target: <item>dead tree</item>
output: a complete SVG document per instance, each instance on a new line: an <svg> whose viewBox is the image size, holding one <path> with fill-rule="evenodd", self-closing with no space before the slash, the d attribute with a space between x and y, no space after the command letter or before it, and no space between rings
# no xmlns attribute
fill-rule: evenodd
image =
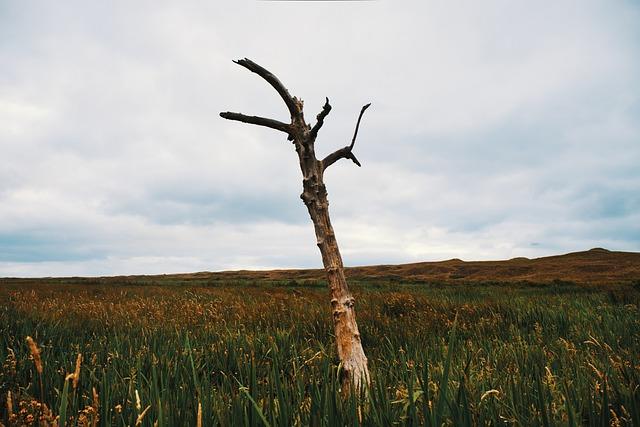
<svg viewBox="0 0 640 427"><path fill-rule="evenodd" d="M326 169L340 159L351 159L356 165L362 166L353 153L353 149L362 116L370 104L363 106L360 112L351 144L337 150L320 160L316 158L314 144L318 133L331 109L328 97L313 126L306 124L303 113L303 100L291 96L283 84L269 71L250 60L245 58L234 62L257 74L269 83L279 94L288 108L292 122L286 123L267 118L246 115L233 112L223 112L219 115L226 119L272 128L286 133L294 145L298 155L303 178L303 192L300 196L307 208L313 224L331 294L331 301L338 356L342 367L343 377L343 390L348 389L351 381L357 391L369 378L367 360L363 350L354 307L355 300L349 291L345 277L343 263L329 215L327 192L322 178Z"/></svg>

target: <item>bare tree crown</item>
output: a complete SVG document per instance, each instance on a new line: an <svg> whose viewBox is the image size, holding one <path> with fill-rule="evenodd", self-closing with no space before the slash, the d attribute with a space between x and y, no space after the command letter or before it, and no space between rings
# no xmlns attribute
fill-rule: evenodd
<svg viewBox="0 0 640 427"><path fill-rule="evenodd" d="M256 116L250 116L233 112L221 112L220 116L226 119L267 127L287 133L289 140L307 146L313 154L314 145L318 132L324 123L324 120L332 108L327 97L321 111L316 117L316 122L312 127L304 121L303 100L291 96L286 88L274 74L249 59L245 58L233 62L240 65L262 77L278 92L290 112L291 122L287 123L272 119ZM335 151L324 158L321 162L323 171L341 158L352 160L356 165L362 166L353 153L353 149L362 117L365 111L371 104L363 105L359 115L351 144Z"/></svg>

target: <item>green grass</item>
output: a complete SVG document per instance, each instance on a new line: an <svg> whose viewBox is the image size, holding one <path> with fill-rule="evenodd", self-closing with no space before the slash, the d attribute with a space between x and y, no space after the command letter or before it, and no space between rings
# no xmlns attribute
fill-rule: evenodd
<svg viewBox="0 0 640 427"><path fill-rule="evenodd" d="M67 426L99 416L101 425L195 425L199 402L202 408L203 425L243 426L448 425L640 425L640 292L631 286L583 287L564 282L550 285L518 284L445 285L441 284L404 284L369 281L352 284L363 343L370 364L372 383L364 395L341 398L327 291L322 282L179 281L145 278L123 282L82 281L20 282L4 281L0 286L0 358L4 363L0 372L0 423L19 426L30 413L37 416L44 402L55 416L66 413ZM41 348L43 364L42 387L25 339L31 335ZM64 378L74 371L78 352L84 356L77 388ZM12 395L13 422L8 419L7 393Z"/></svg>

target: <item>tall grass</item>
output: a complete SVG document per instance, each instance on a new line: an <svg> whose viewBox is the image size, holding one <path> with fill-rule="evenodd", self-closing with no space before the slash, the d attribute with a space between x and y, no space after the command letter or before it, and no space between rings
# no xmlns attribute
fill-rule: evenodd
<svg viewBox="0 0 640 427"><path fill-rule="evenodd" d="M516 285L457 286L388 284L379 282L353 284L362 339L370 363L372 383L362 396L342 398L326 290L321 286L292 283L137 284L129 282L121 285L88 284L6 283L0 286L0 359L4 362L0 375L0 421L6 425L22 425L46 415L49 423L58 415L57 425L104 425L220 425L224 426L465 425L640 425L640 292L629 287L583 288L567 284L542 286ZM40 368L27 337L37 346Z"/></svg>

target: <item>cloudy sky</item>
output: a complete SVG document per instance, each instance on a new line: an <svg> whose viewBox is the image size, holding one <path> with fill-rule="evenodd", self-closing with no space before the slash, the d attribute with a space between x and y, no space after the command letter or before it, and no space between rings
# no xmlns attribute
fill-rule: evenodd
<svg viewBox="0 0 640 427"><path fill-rule="evenodd" d="M304 98L307 120L313 120L328 95L333 106L315 146L320 157L349 143L361 105L373 102L364 117L355 151L363 168L343 160L328 170L326 177L334 226L347 265L411 262L459 257L468 260L542 256L597 247L630 251L640 251L640 4L636 1L463 1L275 2L244 0L188 2L54 2L0 1L0 276L100 275L181 272L224 269L321 266L311 223L299 196L302 184L295 151L284 135L273 130L220 119L219 112L229 110L287 121L287 108L270 85L230 60L248 57L274 72L294 95Z"/></svg>

